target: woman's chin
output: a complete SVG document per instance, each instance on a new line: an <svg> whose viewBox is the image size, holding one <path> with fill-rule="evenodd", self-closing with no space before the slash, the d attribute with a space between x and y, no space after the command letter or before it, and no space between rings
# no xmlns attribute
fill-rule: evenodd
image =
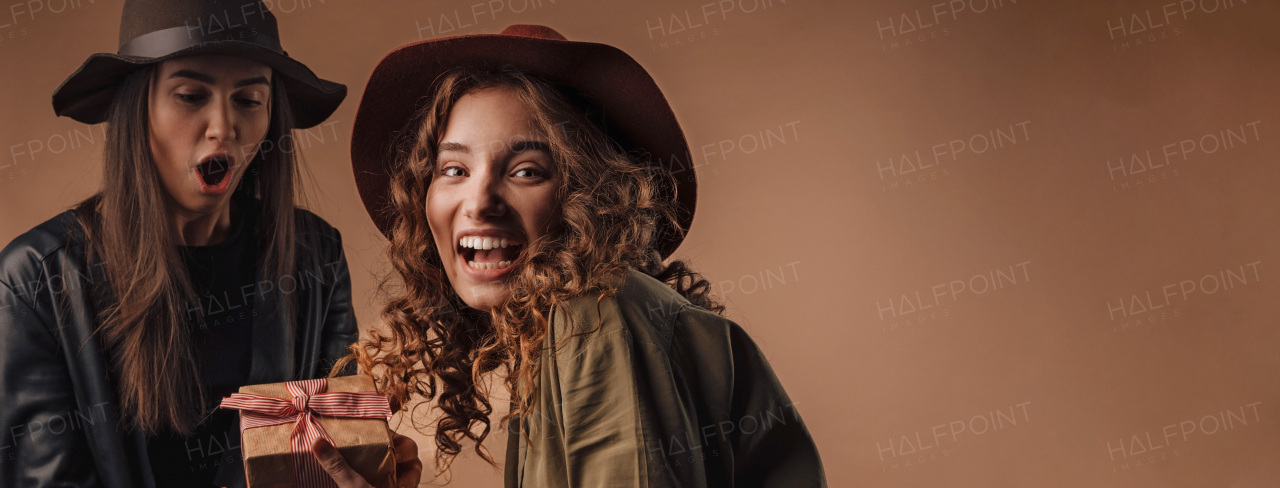
<svg viewBox="0 0 1280 488"><path fill-rule="evenodd" d="M453 281L455 291L463 302L472 309L488 312L510 297L510 291L506 282L502 280L480 282L468 279Z"/></svg>
<svg viewBox="0 0 1280 488"><path fill-rule="evenodd" d="M182 211L190 215L210 215L218 213L228 207L230 200L223 195L212 196L208 195L197 194L192 195L180 202L176 202Z"/></svg>
<svg viewBox="0 0 1280 488"><path fill-rule="evenodd" d="M471 308L482 311L489 311L496 307L511 296L505 282L496 282L470 286L465 290L455 290L466 305Z"/></svg>
<svg viewBox="0 0 1280 488"><path fill-rule="evenodd" d="M479 310L490 310L510 297L510 290L507 279L515 268L515 264L508 264L501 268L491 265L485 265L473 266L459 259L453 265L453 272L449 277L454 286L455 291L459 296L469 307Z"/></svg>

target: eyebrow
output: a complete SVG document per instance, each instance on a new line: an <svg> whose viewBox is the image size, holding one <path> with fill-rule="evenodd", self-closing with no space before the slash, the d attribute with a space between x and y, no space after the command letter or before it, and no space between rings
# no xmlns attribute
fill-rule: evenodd
<svg viewBox="0 0 1280 488"><path fill-rule="evenodd" d="M257 84L270 85L269 80L264 76L258 76L249 78L238 81L235 85L236 88L238 88Z"/></svg>
<svg viewBox="0 0 1280 488"><path fill-rule="evenodd" d="M540 140L520 140L512 143L512 152L517 153L534 150L542 151L542 152L550 154L550 149L548 143Z"/></svg>
<svg viewBox="0 0 1280 488"><path fill-rule="evenodd" d="M212 76L191 70L183 69L172 73L169 78L187 78L209 84L213 84L215 80Z"/></svg>
<svg viewBox="0 0 1280 488"><path fill-rule="evenodd" d="M549 144L543 141L537 140L517 140L512 143L511 148L511 153L518 153L535 150L544 152L550 154ZM456 142L444 142L439 145L438 152L445 152L447 151L458 152L466 154L470 154L470 147L464 144Z"/></svg>
<svg viewBox="0 0 1280 488"><path fill-rule="evenodd" d="M465 153L469 153L470 151L469 147L463 144L455 142L445 142L440 144L438 151L441 152L449 151Z"/></svg>
<svg viewBox="0 0 1280 488"><path fill-rule="evenodd" d="M215 84L215 78L207 74L187 69L183 69L177 71L170 75L170 78L186 78L209 84ZM237 81L234 86L238 88L258 84L270 85L269 80L264 76L257 76Z"/></svg>

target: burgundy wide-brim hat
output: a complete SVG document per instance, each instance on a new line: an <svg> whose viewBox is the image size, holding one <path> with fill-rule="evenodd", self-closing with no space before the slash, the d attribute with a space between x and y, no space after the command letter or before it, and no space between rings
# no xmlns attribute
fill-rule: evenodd
<svg viewBox="0 0 1280 488"><path fill-rule="evenodd" d="M380 231L389 238L396 219L389 198L390 181L397 168L401 132L417 130L408 126L436 89L441 74L461 66L490 71L511 67L535 76L588 101L602 116L603 130L629 153L647 154L652 165L674 173L676 178L675 197L679 206L677 218L680 229L689 229L696 205L696 182L685 137L666 99L651 76L633 58L615 47L598 43L570 41L550 27L531 25L512 25L498 34L467 35L417 42L393 50L376 66L364 91L353 126L351 150L354 175L364 205ZM685 231L664 226L658 229L657 248L664 258L674 252L683 239Z"/></svg>
<svg viewBox="0 0 1280 488"><path fill-rule="evenodd" d="M284 84L297 128L312 127L327 119L346 97L346 86L319 78L302 63L289 57L280 44L275 17L261 1L228 0L127 0L123 8L118 52L92 54L53 94L54 113L88 124L105 122L119 83L137 68L171 59L195 55L229 55L255 60L273 68L279 81Z"/></svg>

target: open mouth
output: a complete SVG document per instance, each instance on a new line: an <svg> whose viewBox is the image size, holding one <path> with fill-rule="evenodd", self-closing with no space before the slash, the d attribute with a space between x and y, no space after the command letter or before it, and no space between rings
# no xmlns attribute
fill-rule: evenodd
<svg viewBox="0 0 1280 488"><path fill-rule="evenodd" d="M198 164L196 168L202 185L206 187L218 187L227 180L231 167L231 161L227 156L216 155L210 157Z"/></svg>
<svg viewBox="0 0 1280 488"><path fill-rule="evenodd" d="M524 245L512 239L495 237L467 236L459 239L458 248L458 254L469 267L478 270L493 270L506 269L518 260Z"/></svg>

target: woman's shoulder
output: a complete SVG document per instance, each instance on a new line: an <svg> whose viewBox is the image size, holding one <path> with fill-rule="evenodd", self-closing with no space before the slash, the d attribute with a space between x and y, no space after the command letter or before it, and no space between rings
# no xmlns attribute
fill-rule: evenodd
<svg viewBox="0 0 1280 488"><path fill-rule="evenodd" d="M659 326L672 324L683 310L694 305L667 284L647 274L633 269L630 269L618 278L615 296L620 308L632 319L643 317L643 321Z"/></svg>
<svg viewBox="0 0 1280 488"><path fill-rule="evenodd" d="M63 274L70 272L77 277L92 279L102 271L86 265L83 246L84 230L71 211L66 211L40 224L12 240L0 253L0 285L7 289L5 298L22 300L33 308L39 291L55 284L46 280L67 279ZM68 286L65 282L59 286Z"/></svg>
<svg viewBox="0 0 1280 488"><path fill-rule="evenodd" d="M315 243L331 250L341 250L342 237L340 231L322 217L310 210L299 207L294 207L294 225L296 235L301 239Z"/></svg>
<svg viewBox="0 0 1280 488"><path fill-rule="evenodd" d="M67 210L51 218L13 239L5 248L3 252L7 254L17 248L27 248L52 252L76 240L81 240L84 234L83 229L72 210Z"/></svg>
<svg viewBox="0 0 1280 488"><path fill-rule="evenodd" d="M668 349L677 335L690 332L689 328L712 329L728 332L737 327L731 320L694 305L664 282L637 270L629 270L611 278L607 284L613 289L613 293L591 294L571 300L565 307L565 312L576 322L598 325L594 332L601 335L619 331L634 341L651 344L662 350Z"/></svg>
<svg viewBox="0 0 1280 488"><path fill-rule="evenodd" d="M38 272L43 263L54 257L67 254L68 250L79 246L83 243L84 231L72 211L68 210L42 223L13 239L0 253L0 275L7 279L22 271Z"/></svg>

